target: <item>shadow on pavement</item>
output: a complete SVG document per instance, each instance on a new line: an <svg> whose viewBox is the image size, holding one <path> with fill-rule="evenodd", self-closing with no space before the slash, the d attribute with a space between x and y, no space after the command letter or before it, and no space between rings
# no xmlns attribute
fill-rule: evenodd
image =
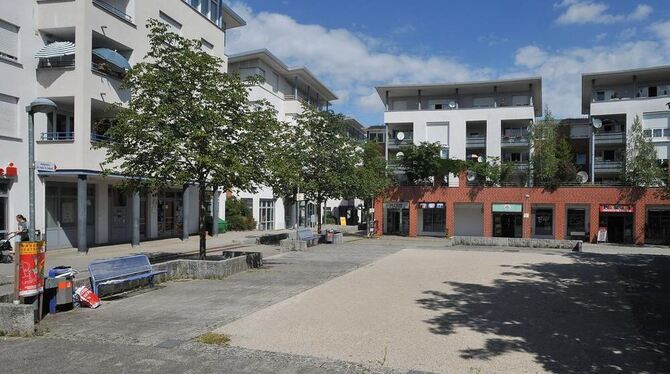
<svg viewBox="0 0 670 374"><path fill-rule="evenodd" d="M462 358L485 360L510 352L519 351L532 354L547 371L565 373L600 372L670 372L668 357L670 342L670 258L658 256L613 256L582 254L572 256L576 262L571 264L542 263L511 266L491 285L445 282L453 290L448 293L430 290L417 303L427 309L440 312L439 316L427 321L433 333L449 335L455 333L455 329L464 327L480 333L496 335L487 339L483 347L475 347L461 351Z"/></svg>

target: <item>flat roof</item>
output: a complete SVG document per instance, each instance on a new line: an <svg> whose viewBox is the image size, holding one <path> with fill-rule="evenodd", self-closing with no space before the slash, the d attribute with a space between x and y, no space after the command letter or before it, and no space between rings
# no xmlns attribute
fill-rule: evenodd
<svg viewBox="0 0 670 374"><path fill-rule="evenodd" d="M224 24L225 22L225 29L230 29L243 26L247 24L245 20L240 16L231 8L223 2L221 2L221 10L223 14Z"/></svg>
<svg viewBox="0 0 670 374"><path fill-rule="evenodd" d="M619 85L633 83L635 77L639 83L650 82L670 82L670 65L664 65L652 67L609 71L585 73L582 74L582 114L590 114L590 106L592 99L592 85L594 82L596 86Z"/></svg>
<svg viewBox="0 0 670 374"><path fill-rule="evenodd" d="M228 64L237 63L256 59L260 59L277 71L286 78L289 79L296 77L316 90L325 100L330 101L336 100L339 98L315 76L310 70L305 67L290 67L273 54L268 49L264 49L252 50L230 55L228 60Z"/></svg>
<svg viewBox="0 0 670 374"><path fill-rule="evenodd" d="M534 99L535 112L538 117L542 112L542 78L538 76L534 77L481 81L459 82L428 84L414 84L382 85L376 87L377 92L383 103L386 103L386 92L389 91L389 97L415 96L418 90L422 90L422 95L428 96L435 95L446 95L455 94L457 88L460 94L477 94L488 88L492 93L494 86L498 92L510 92L527 90L531 86Z"/></svg>

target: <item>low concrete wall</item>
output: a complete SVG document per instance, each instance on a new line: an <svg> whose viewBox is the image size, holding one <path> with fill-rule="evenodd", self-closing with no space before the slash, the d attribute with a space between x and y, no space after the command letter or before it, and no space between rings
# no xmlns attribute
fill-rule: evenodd
<svg viewBox="0 0 670 374"><path fill-rule="evenodd" d="M307 241L291 239L285 239L281 240L280 245L280 253L283 253L293 251L306 251L308 246Z"/></svg>
<svg viewBox="0 0 670 374"><path fill-rule="evenodd" d="M573 240L538 239L510 238L485 237L455 236L448 239L448 246L456 245L473 246L500 246L511 247L534 248L561 249L569 249L571 250L581 248L581 241Z"/></svg>
<svg viewBox="0 0 670 374"><path fill-rule="evenodd" d="M0 303L0 335L19 336L33 336L35 329L35 324L34 322L35 314L33 305L29 305L6 303Z"/></svg>

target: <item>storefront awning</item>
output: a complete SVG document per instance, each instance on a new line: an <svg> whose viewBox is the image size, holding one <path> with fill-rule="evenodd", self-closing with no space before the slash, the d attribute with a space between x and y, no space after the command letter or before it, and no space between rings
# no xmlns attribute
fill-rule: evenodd
<svg viewBox="0 0 670 374"><path fill-rule="evenodd" d="M75 54L75 44L71 42L55 42L45 46L36 53L35 56L37 58L49 58L66 56Z"/></svg>
<svg viewBox="0 0 670 374"><path fill-rule="evenodd" d="M126 58L117 52L113 50L106 48L97 48L92 50L92 53L97 56L114 66L125 71L131 68L130 64Z"/></svg>

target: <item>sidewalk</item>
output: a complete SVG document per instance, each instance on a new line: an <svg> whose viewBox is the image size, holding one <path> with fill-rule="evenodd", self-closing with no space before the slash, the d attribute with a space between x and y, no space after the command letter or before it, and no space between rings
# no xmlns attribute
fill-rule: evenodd
<svg viewBox="0 0 670 374"><path fill-rule="evenodd" d="M188 239L183 241L177 238L173 238L141 242L139 247L132 247L130 243L114 245L93 247L89 248L88 254L79 254L76 248L60 249L47 251L45 271L56 266L63 265L71 266L80 273L79 277L87 277L87 267L89 263L95 260L141 253L152 253L161 252L168 253L191 252L197 253L199 246L199 237L191 235ZM291 232L291 230L277 230L273 231L233 231L220 234L216 237L207 237L207 245L208 251L242 247L246 250L254 250L263 252L263 258L278 253L278 247L263 245L258 247L255 243L257 238L263 235L274 233ZM0 295L12 292L14 279L14 264L0 264Z"/></svg>

